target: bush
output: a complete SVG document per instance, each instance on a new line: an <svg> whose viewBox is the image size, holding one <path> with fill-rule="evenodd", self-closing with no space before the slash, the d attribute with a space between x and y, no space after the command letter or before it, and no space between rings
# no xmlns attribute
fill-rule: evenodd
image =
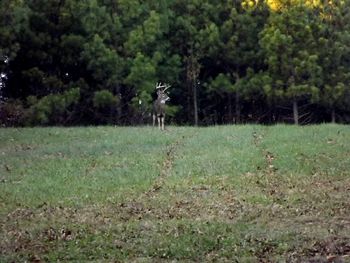
<svg viewBox="0 0 350 263"><path fill-rule="evenodd" d="M23 120L23 118L25 115L25 110L23 105L21 101L19 100L14 100L13 99L9 100L0 102L0 125L4 127L18 126L22 124Z"/></svg>
<svg viewBox="0 0 350 263"><path fill-rule="evenodd" d="M40 124L56 123L60 121L58 120L64 119L64 116L68 111L70 107L78 102L80 98L80 92L79 88L75 88L65 92L62 94L51 94L42 98L38 99L35 97L31 96L27 98L27 102L30 106L27 110L25 124L35 125Z"/></svg>
<svg viewBox="0 0 350 263"><path fill-rule="evenodd" d="M118 97L113 95L110 91L106 90L100 90L102 91L97 91L94 93L93 102L94 107L99 108L103 108L115 106L118 102L119 101Z"/></svg>

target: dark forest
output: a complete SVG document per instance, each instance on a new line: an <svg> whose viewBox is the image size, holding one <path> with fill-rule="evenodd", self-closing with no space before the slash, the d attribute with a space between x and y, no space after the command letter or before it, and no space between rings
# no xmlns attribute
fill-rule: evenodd
<svg viewBox="0 0 350 263"><path fill-rule="evenodd" d="M1 0L0 6L0 126L64 125L140 125L151 124L151 108L156 96L155 83L168 83L170 100L166 109L166 122L178 125L205 125L249 123L273 124L280 123L308 124L327 122L350 123L350 4L349 0L315 1L282 0L278 1L211 0L48 0Z"/></svg>

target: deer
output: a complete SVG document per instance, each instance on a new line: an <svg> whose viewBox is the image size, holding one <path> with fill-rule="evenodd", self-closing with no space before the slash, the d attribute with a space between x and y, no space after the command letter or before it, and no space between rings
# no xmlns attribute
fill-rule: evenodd
<svg viewBox="0 0 350 263"><path fill-rule="evenodd" d="M157 118L158 123L158 127L160 130L164 130L165 110L165 104L170 98L166 92L166 90L170 88L171 86L167 84L157 83L155 88L157 92L157 99L154 101L153 106L153 114L152 112L153 120L153 126L155 126L155 122Z"/></svg>

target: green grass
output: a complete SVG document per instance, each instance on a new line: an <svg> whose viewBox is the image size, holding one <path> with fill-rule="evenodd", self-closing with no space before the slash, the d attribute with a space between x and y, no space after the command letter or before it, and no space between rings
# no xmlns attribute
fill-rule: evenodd
<svg viewBox="0 0 350 263"><path fill-rule="evenodd" d="M30 261L117 261L154 262L164 261L229 262L288 262L337 260L341 262L350 261L350 127L341 125L320 125L299 127L282 125L272 126L243 125L201 128L169 127L165 133L149 127L28 128L22 129L0 129L0 262Z"/></svg>

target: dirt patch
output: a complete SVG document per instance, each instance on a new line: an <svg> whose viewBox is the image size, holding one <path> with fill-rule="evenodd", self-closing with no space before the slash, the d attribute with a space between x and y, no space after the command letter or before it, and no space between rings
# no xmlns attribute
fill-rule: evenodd
<svg viewBox="0 0 350 263"><path fill-rule="evenodd" d="M189 139L193 137L196 133L191 134L193 135L187 136L182 136L181 139L176 140L176 141L168 146L165 153L165 157L160 169L159 174L151 188L142 194L138 199L139 200L144 200L145 198L150 199L154 198L157 193L163 186L165 179L170 175L174 161L176 153L177 150L183 145L184 141Z"/></svg>
<svg viewBox="0 0 350 263"><path fill-rule="evenodd" d="M305 256L306 260L303 262L337 262L341 263L346 262L350 262L350 238L341 237L335 236L331 236L324 240L320 240L313 242L312 246L304 251Z"/></svg>

